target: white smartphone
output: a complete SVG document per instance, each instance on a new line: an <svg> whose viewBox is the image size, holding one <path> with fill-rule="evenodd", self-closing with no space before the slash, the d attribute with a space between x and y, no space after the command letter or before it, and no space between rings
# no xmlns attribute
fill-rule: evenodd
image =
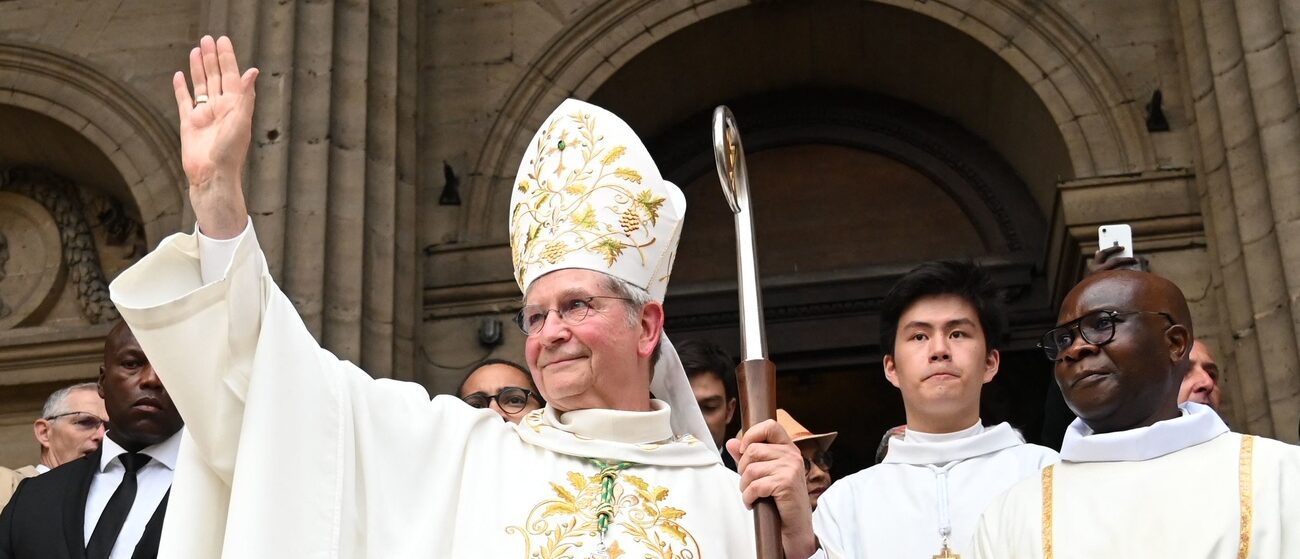
<svg viewBox="0 0 1300 559"><path fill-rule="evenodd" d="M1123 247L1123 251L1116 256L1122 257L1133 257L1133 250L1132 233L1130 225L1126 224L1101 225L1098 230L1098 249L1103 250L1117 245Z"/></svg>

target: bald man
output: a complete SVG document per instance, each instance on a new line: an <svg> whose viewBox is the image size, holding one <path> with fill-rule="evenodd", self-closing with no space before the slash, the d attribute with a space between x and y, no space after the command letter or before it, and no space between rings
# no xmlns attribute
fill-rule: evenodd
<svg viewBox="0 0 1300 559"><path fill-rule="evenodd" d="M1076 559L1106 557L1280 558L1300 555L1300 448L1269 439L1233 433L1209 407L1194 402L1178 403L1179 389L1193 343L1192 323L1184 295L1171 282L1153 274L1118 269L1089 276L1067 295L1058 317L1058 326L1045 334L1039 345L1055 363L1055 376L1068 405L1079 417L1068 428L1061 451L1061 463L1013 487L986 510L974 537L975 557Z"/></svg>
<svg viewBox="0 0 1300 559"><path fill-rule="evenodd" d="M1191 401L1209 406L1217 411L1221 402L1220 373L1216 360L1206 344L1198 340L1195 341L1190 354L1188 370L1182 380L1179 395L1179 402Z"/></svg>

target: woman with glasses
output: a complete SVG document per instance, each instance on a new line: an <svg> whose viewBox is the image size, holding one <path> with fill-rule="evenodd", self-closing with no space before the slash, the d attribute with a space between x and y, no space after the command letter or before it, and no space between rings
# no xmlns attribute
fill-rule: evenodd
<svg viewBox="0 0 1300 559"><path fill-rule="evenodd" d="M497 413L506 421L517 423L527 414L544 406L545 402L536 387L529 372L520 365L510 361L501 359L488 359L475 366L462 382L458 390L458 397L474 408L490 408Z"/></svg>

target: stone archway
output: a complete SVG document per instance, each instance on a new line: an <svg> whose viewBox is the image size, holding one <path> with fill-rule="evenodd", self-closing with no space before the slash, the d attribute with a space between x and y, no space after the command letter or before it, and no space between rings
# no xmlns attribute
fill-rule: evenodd
<svg viewBox="0 0 1300 559"><path fill-rule="evenodd" d="M80 59L41 47L0 42L0 103L16 106L55 119L85 137L110 160L124 180L138 210L148 246L153 248L166 236L181 229L186 209L184 198L185 178L179 162L179 140L177 132L126 86Z"/></svg>
<svg viewBox="0 0 1300 559"><path fill-rule="evenodd" d="M1067 148L1075 177L1100 176L1154 169L1154 151L1144 131L1136 102L1125 93L1105 58L1065 13L1055 6L1031 0L993 0L975 3L941 0L919 3L900 0L876 0L941 22L977 40L1013 68L1030 87L1050 113ZM750 5L748 1L708 0L698 3L645 0L623 0L596 4L575 15L530 65L506 99L491 128L477 162L466 211L461 214L460 230L469 238L491 237L492 212L509 189L495 187L513 177L517 158L532 129L566 96L588 97L621 66L665 36L715 15Z"/></svg>

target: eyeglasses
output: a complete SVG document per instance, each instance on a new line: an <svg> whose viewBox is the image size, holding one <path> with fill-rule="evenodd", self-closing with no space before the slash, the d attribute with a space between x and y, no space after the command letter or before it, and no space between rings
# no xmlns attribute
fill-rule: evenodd
<svg viewBox="0 0 1300 559"><path fill-rule="evenodd" d="M79 429L86 431L94 431L106 426L108 421L88 412L78 412L69 412L43 418L49 421L54 421L66 417L74 417L68 421Z"/></svg>
<svg viewBox="0 0 1300 559"><path fill-rule="evenodd" d="M628 298L611 296L588 296L588 297L569 299L561 302L559 308L549 309L539 305L526 305L516 314L514 322L525 334L531 336L541 331L549 314L554 311L565 324L572 326L580 323L592 313L601 310L591 305L595 299L610 299L626 301L632 301Z"/></svg>
<svg viewBox="0 0 1300 559"><path fill-rule="evenodd" d="M506 387L496 394L491 396L481 392L476 392L464 397L463 400L472 407L480 409L489 407L490 403L495 400L500 408L505 412L512 415L520 412L527 406L529 398L534 396L534 391L517 387Z"/></svg>
<svg viewBox="0 0 1300 559"><path fill-rule="evenodd" d="M1062 353L1074 343L1074 331L1078 331L1083 340L1087 343L1099 346L1112 342L1116 333L1116 327L1121 317L1139 314L1149 314L1163 316L1171 326L1177 324L1171 315L1165 312L1147 311L1128 311L1100 310L1088 314L1068 323L1049 330L1043 334L1037 346L1044 350L1046 357L1052 361L1057 361Z"/></svg>
<svg viewBox="0 0 1300 559"><path fill-rule="evenodd" d="M804 457L804 462L805 472L811 472L812 466L815 463L819 468L828 473L833 465L833 456L830 450L822 451L818 450L811 459Z"/></svg>

